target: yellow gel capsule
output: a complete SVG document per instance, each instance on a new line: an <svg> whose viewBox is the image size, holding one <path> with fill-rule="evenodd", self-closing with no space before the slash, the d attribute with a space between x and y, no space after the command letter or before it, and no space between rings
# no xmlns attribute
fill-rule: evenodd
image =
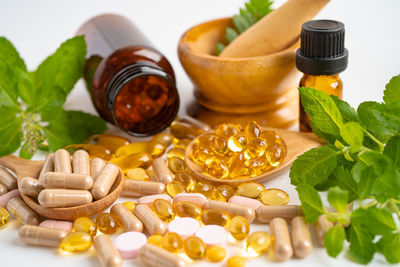
<svg viewBox="0 0 400 267"><path fill-rule="evenodd" d="M172 123L170 127L170 130L173 136L179 139L190 138L188 139L193 139L200 135L204 133L204 131L198 128L185 123L177 122L176 121Z"/></svg>
<svg viewBox="0 0 400 267"><path fill-rule="evenodd" d="M199 193L204 195L205 197L210 198L211 198L212 191L214 190L214 186L212 185L211 184L198 182L198 183L195 184L191 192L195 193Z"/></svg>
<svg viewBox="0 0 400 267"><path fill-rule="evenodd" d="M91 247L92 245L92 239L90 235L90 234L83 232L73 232L64 237L60 243L60 248L65 251L72 252L81 252L85 251Z"/></svg>
<svg viewBox="0 0 400 267"><path fill-rule="evenodd" d="M125 156L117 157L110 160L111 163L113 163L121 168L124 172L125 173L132 169L140 167L145 168L149 167L152 161L152 158L150 154L146 153L136 153L138 154L133 154Z"/></svg>
<svg viewBox="0 0 400 267"><path fill-rule="evenodd" d="M176 233L172 232L168 232L163 238L162 240L161 247L166 250L173 253L179 253L183 246L182 238L181 240L180 236Z"/></svg>
<svg viewBox="0 0 400 267"><path fill-rule="evenodd" d="M247 237L246 244L246 249L249 253L249 251L254 252L258 255L260 255L266 252L267 252L271 245L271 236L264 232L259 231L251 234Z"/></svg>
<svg viewBox="0 0 400 267"><path fill-rule="evenodd" d="M163 145L165 147L169 146L172 143L173 139L173 135L168 133L159 133L155 135L154 135L151 140L155 143L157 143Z"/></svg>
<svg viewBox="0 0 400 267"><path fill-rule="evenodd" d="M85 151L89 154L90 158L100 158L104 160L109 160L111 157L111 150L107 147L102 145L92 144L72 144L74 145L69 145L65 147L65 150L67 150L71 156L72 155L77 151L79 150L83 150Z"/></svg>
<svg viewBox="0 0 400 267"><path fill-rule="evenodd" d="M200 238L193 236L186 238L183 243L183 247L186 254L190 258L195 260L202 259L205 257L206 251L206 245Z"/></svg>
<svg viewBox="0 0 400 267"><path fill-rule="evenodd" d="M177 157L172 157L168 159L168 166L170 170L174 173L176 173L180 171L184 171L185 169L185 162L181 159Z"/></svg>
<svg viewBox="0 0 400 267"><path fill-rule="evenodd" d="M127 171L127 178L129 179L141 181L145 181L150 180L149 176L145 170L146 169L140 168L135 168Z"/></svg>
<svg viewBox="0 0 400 267"><path fill-rule="evenodd" d="M263 156L267 148L267 143L265 140L256 138L258 139L256 139L252 140L247 146L245 152L248 156L246 157L251 158L257 158Z"/></svg>
<svg viewBox="0 0 400 267"><path fill-rule="evenodd" d="M144 142L137 142L126 145L120 147L115 151L115 155L116 157L120 157L127 156L132 154L145 153L149 154L154 157L157 157L164 153L166 147L162 144L156 143L150 141L146 141Z"/></svg>
<svg viewBox="0 0 400 267"><path fill-rule="evenodd" d="M102 213L97 216L96 221L97 229L103 233L106 234L114 234L118 226L118 219L115 215L108 213Z"/></svg>
<svg viewBox="0 0 400 267"><path fill-rule="evenodd" d="M207 209L202 212L201 218L202 222L206 225L219 225L224 227L229 223L230 217L226 212L220 210L214 209Z"/></svg>
<svg viewBox="0 0 400 267"><path fill-rule="evenodd" d="M264 172L270 168L270 165L266 163L267 161L262 158L251 158L245 162L245 166L249 169L250 173L250 175L248 175L253 177L264 173Z"/></svg>
<svg viewBox="0 0 400 267"><path fill-rule="evenodd" d="M169 196L170 194L171 198L180 193L185 193L186 191L185 186L178 182L171 182L166 185L166 190Z"/></svg>
<svg viewBox="0 0 400 267"><path fill-rule="evenodd" d="M246 265L246 258L245 258L241 256L232 256L234 257L230 257L227 261L227 267L245 267Z"/></svg>
<svg viewBox="0 0 400 267"><path fill-rule="evenodd" d="M278 206L287 205L289 201L289 195L285 192L279 189L271 188L273 189L267 189L260 193L259 199L263 204L267 205L271 205Z"/></svg>
<svg viewBox="0 0 400 267"><path fill-rule="evenodd" d="M95 144L102 145L109 148L113 153L120 147L131 143L130 140L121 136L102 134L98 134L96 135L92 135L85 139L84 143L87 144Z"/></svg>
<svg viewBox="0 0 400 267"><path fill-rule="evenodd" d="M225 154L228 150L227 138L226 140L223 136L212 135L209 141L210 142L209 145L212 151L213 151L218 154Z"/></svg>
<svg viewBox="0 0 400 267"><path fill-rule="evenodd" d="M152 235L148 237L147 242L148 243L150 243L159 247L161 247L162 242L163 238L163 236L159 235Z"/></svg>
<svg viewBox="0 0 400 267"><path fill-rule="evenodd" d="M211 197L212 199L222 201L228 201L229 199L230 198L235 195L235 191L234 188L228 185L220 185L214 190L213 191Z"/></svg>
<svg viewBox="0 0 400 267"><path fill-rule="evenodd" d="M74 221L73 228L73 232L83 232L87 233L92 237L94 237L96 235L97 231L97 226L95 222L91 219L87 217L79 217Z"/></svg>
<svg viewBox="0 0 400 267"><path fill-rule="evenodd" d="M284 143L275 143L268 147L268 148L266 152L266 157L269 163L272 167L276 167L277 166L281 163L283 159L286 154L286 148Z"/></svg>
<svg viewBox="0 0 400 267"><path fill-rule="evenodd" d="M245 158L244 154L240 152L236 153L233 153L233 154L228 160L227 164L229 172L229 177L231 178L235 178L241 175L241 171L242 167L244 164L246 159Z"/></svg>
<svg viewBox="0 0 400 267"><path fill-rule="evenodd" d="M187 201L181 201L176 204L174 208L175 214L180 217L191 217L197 220L200 220L202 211L200 207L197 205L191 202Z"/></svg>
<svg viewBox="0 0 400 267"><path fill-rule="evenodd" d="M181 171L175 174L175 181L180 183L185 187L186 191L188 191L192 190L196 182L196 181L193 177L193 176L188 173L184 171Z"/></svg>
<svg viewBox="0 0 400 267"><path fill-rule="evenodd" d="M244 183L238 186L237 189L237 194L241 196L252 198L258 198L262 191L266 190L265 189L263 185L258 183L252 182L248 183Z"/></svg>
<svg viewBox="0 0 400 267"><path fill-rule="evenodd" d="M9 212L5 209L6 208L0 207L0 228L4 228L8 223L10 221L10 217Z"/></svg>
<svg viewBox="0 0 400 267"><path fill-rule="evenodd" d="M153 211L158 215L158 217L164 221L168 222L174 219L175 215L171 204L170 202L164 199L157 199L153 202L152 207Z"/></svg>
<svg viewBox="0 0 400 267"><path fill-rule="evenodd" d="M207 248L206 253L207 260L211 262L218 262L222 261L225 257L226 255L226 251L224 247L218 246L214 246Z"/></svg>
<svg viewBox="0 0 400 267"><path fill-rule="evenodd" d="M250 227L249 223L247 219L241 216L235 216L231 221L229 225L228 230L235 239L240 241L245 239L248 236Z"/></svg>
<svg viewBox="0 0 400 267"><path fill-rule="evenodd" d="M123 205L131 212L133 212L136 206L136 205L137 204L132 201L125 201L127 202L123 202Z"/></svg>
<svg viewBox="0 0 400 267"><path fill-rule="evenodd" d="M252 121L253 122L249 122L244 128L245 133L246 137L250 140L256 139L256 138L260 137L261 133L261 129L259 125L256 122Z"/></svg>
<svg viewBox="0 0 400 267"><path fill-rule="evenodd" d="M230 137L235 135L235 134L239 133L240 129L237 126L237 125L229 123L225 123L217 126L217 127L215 130L215 134L222 137L229 139Z"/></svg>
<svg viewBox="0 0 400 267"><path fill-rule="evenodd" d="M240 133L230 137L228 140L228 147L230 151L235 152L239 152L243 151L246 147L248 142L247 138L244 134Z"/></svg>
<svg viewBox="0 0 400 267"><path fill-rule="evenodd" d="M210 157L210 158L206 160L206 170L207 170L206 174L216 178L223 179L227 178L229 174L229 171L227 166L224 161L219 158L215 157Z"/></svg>
<svg viewBox="0 0 400 267"><path fill-rule="evenodd" d="M186 149L186 148L192 140L188 138L186 138L179 140L175 145L175 147L182 149Z"/></svg>
<svg viewBox="0 0 400 267"><path fill-rule="evenodd" d="M180 148L175 147L167 151L166 155L168 159L174 157L180 158L180 159L184 161L185 159L185 150Z"/></svg>

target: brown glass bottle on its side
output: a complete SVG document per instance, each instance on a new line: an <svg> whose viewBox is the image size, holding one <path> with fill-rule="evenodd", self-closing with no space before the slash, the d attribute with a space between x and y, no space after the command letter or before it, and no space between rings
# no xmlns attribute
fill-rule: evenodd
<svg viewBox="0 0 400 267"><path fill-rule="evenodd" d="M87 60L84 72L84 77L95 107L101 116L106 120L134 136L148 136L161 131L170 125L176 116L179 108L179 97L175 82L175 77L172 67L169 62L160 52L156 50L136 26L126 18L116 15L103 15L92 18L78 29L77 35L84 35L87 45Z"/></svg>

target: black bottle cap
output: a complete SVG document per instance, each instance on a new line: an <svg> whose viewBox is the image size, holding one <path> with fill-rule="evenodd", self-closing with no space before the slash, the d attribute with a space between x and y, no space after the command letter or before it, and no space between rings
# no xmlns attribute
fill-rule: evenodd
<svg viewBox="0 0 400 267"><path fill-rule="evenodd" d="M314 75L331 75L339 73L343 71L347 68L348 60L348 52L344 45L345 33L344 24L338 21L330 20L313 20L307 22L302 25L301 38L301 45L296 54L296 67L303 73Z"/></svg>

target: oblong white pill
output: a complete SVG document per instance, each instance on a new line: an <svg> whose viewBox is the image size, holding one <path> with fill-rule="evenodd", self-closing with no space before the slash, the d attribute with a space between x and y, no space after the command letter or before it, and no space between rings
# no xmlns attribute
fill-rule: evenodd
<svg viewBox="0 0 400 267"><path fill-rule="evenodd" d="M45 220L38 225L42 227L57 229L62 230L63 230L67 232L71 232L73 225L73 223L68 221L49 220Z"/></svg>
<svg viewBox="0 0 400 267"><path fill-rule="evenodd" d="M200 208L204 209L203 208L207 202L207 198L203 195L199 193L180 193L176 195L175 195L173 199L173 206L182 201L186 201L191 202L197 204Z"/></svg>
<svg viewBox="0 0 400 267"><path fill-rule="evenodd" d="M233 196L227 201L230 203L238 204L241 205L246 206L254 210L255 210L259 207L264 205L259 201L260 200L245 197L239 196Z"/></svg>
<svg viewBox="0 0 400 267"><path fill-rule="evenodd" d="M154 195L149 195L141 197L137 199L137 204L152 204L155 200L159 199L163 199L169 202L170 204L172 201L172 200L170 196L166 194L156 194Z"/></svg>
<svg viewBox="0 0 400 267"><path fill-rule="evenodd" d="M0 207L6 208L9 201L10 200L13 198L17 197L21 198L20 191L18 189L14 189L14 190L7 192L7 193L0 196Z"/></svg>
<svg viewBox="0 0 400 267"><path fill-rule="evenodd" d="M177 233L182 239L186 239L188 237L195 235L195 234L200 228L200 224L196 219L188 217L183 217L185 218L176 218L168 224L168 231Z"/></svg>
<svg viewBox="0 0 400 267"><path fill-rule="evenodd" d="M113 242L115 247L123 259L130 259L135 258L138 256L138 252L141 247L146 244L147 240L147 238L143 233L137 232L128 232L118 235Z"/></svg>
<svg viewBox="0 0 400 267"><path fill-rule="evenodd" d="M196 236L203 240L204 243L208 246L218 245L225 246L227 243L228 238L228 234L224 227L217 225L205 225L198 230L195 235Z"/></svg>

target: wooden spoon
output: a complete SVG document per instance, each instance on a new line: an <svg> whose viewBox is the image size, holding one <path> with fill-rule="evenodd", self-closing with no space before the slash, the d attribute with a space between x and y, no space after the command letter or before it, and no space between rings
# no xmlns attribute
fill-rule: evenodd
<svg viewBox="0 0 400 267"><path fill-rule="evenodd" d="M108 208L113 203L116 201L123 189L123 174L121 170L109 193L106 197L88 204L76 207L60 208L47 208L39 205L37 201L30 197L21 193L21 195L26 204L36 212L45 217L51 219L72 221L81 216L90 216L100 212ZM44 161L35 161L23 159L9 154L8 156L0 157L0 164L6 167L17 174L18 184L21 178L28 176L29 177L37 178L43 165Z"/></svg>
<svg viewBox="0 0 400 267"><path fill-rule="evenodd" d="M201 171L201 166L193 161L190 156L193 151L194 139L187 147L185 153L185 160L188 167L198 178L215 184L220 184L237 185L246 182L262 182L271 178L288 168L297 157L309 149L321 146L322 142L312 133L295 132L282 129L263 127L263 130L269 130L277 132L282 138L286 145L287 153L280 165L261 175L253 177L240 179L221 179L205 175Z"/></svg>

